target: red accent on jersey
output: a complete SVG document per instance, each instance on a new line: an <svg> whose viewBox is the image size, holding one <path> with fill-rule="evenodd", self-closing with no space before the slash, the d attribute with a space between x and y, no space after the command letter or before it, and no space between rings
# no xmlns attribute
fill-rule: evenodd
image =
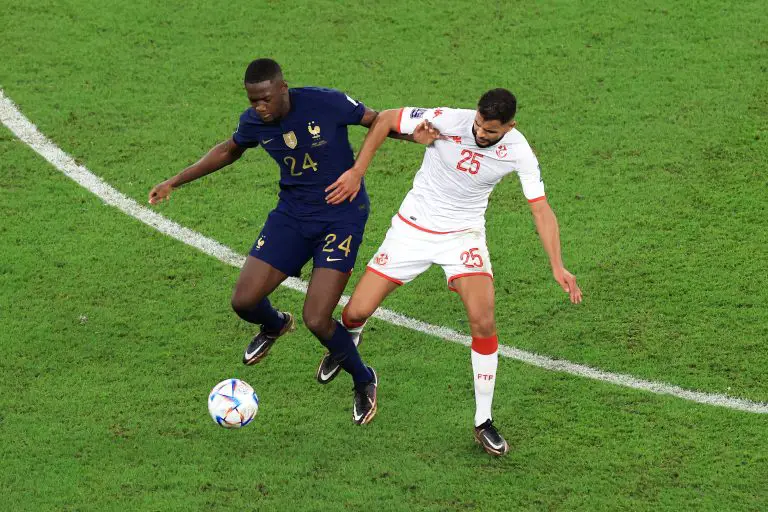
<svg viewBox="0 0 768 512"><path fill-rule="evenodd" d="M404 108L401 108L398 115L397 126L397 131L401 133L401 122L403 114Z"/></svg>
<svg viewBox="0 0 768 512"><path fill-rule="evenodd" d="M496 153L498 157L502 158L506 157L507 153L507 149L506 145L501 145L496 149Z"/></svg>
<svg viewBox="0 0 768 512"><path fill-rule="evenodd" d="M398 285L402 285L403 283L402 281L398 280L387 275L369 266L367 266L366 270L375 274L381 277Z"/></svg>
<svg viewBox="0 0 768 512"><path fill-rule="evenodd" d="M453 281L459 278L471 276L485 276L490 277L492 281L494 276L490 273L484 272L471 272L459 274L452 276L448 279L448 286L449 290L456 292L457 290L452 284Z"/></svg>
<svg viewBox="0 0 768 512"><path fill-rule="evenodd" d="M433 118L435 118L439 116L443 113L442 109L438 108L434 110L434 113Z"/></svg>
<svg viewBox="0 0 768 512"><path fill-rule="evenodd" d="M404 222L410 226L422 231L432 234L449 234L461 232L465 231L470 228L459 230L442 232L430 230L426 228L421 227L405 218L403 215L398 212L398 217Z"/></svg>
<svg viewBox="0 0 768 512"><path fill-rule="evenodd" d="M471 350L483 355L490 355L498 351L498 338L496 334L492 335L494 336L484 338L476 337L472 337Z"/></svg>
<svg viewBox="0 0 768 512"><path fill-rule="evenodd" d="M353 328L351 329L362 327L365 323L365 321L361 322L351 322L348 318L348 316L346 308L342 311L342 323L344 327L348 329Z"/></svg>
<svg viewBox="0 0 768 512"><path fill-rule="evenodd" d="M451 139L456 143L461 144L462 140L462 137L460 136L449 136L450 140Z"/></svg>
<svg viewBox="0 0 768 512"><path fill-rule="evenodd" d="M546 198L545 196L542 196L540 197L528 200L529 203L533 203L536 202L543 200L547 199Z"/></svg>

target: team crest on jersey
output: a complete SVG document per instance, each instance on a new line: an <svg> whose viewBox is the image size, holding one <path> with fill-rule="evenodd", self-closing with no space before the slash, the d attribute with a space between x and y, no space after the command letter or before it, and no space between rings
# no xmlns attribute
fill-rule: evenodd
<svg viewBox="0 0 768 512"><path fill-rule="evenodd" d="M291 131L282 135L285 143L289 148L294 149L297 147L298 141L296 136L294 132L292 131Z"/></svg>
<svg viewBox="0 0 768 512"><path fill-rule="evenodd" d="M416 108L411 111L410 116L413 119L422 118L427 109L422 108Z"/></svg>
<svg viewBox="0 0 768 512"><path fill-rule="evenodd" d="M389 258L387 253L379 253L375 258L375 263L381 266L385 266L388 262Z"/></svg>
<svg viewBox="0 0 768 512"><path fill-rule="evenodd" d="M258 240L256 244L256 249L257 251L260 250L263 245L264 245L265 241L263 236L261 236Z"/></svg>
<svg viewBox="0 0 768 512"><path fill-rule="evenodd" d="M507 148L505 145L501 145L496 149L496 153L499 158L503 158L507 156Z"/></svg>
<svg viewBox="0 0 768 512"><path fill-rule="evenodd" d="M320 127L316 125L314 121L310 121L308 124L308 132L312 135L313 139L319 139L320 137Z"/></svg>
<svg viewBox="0 0 768 512"><path fill-rule="evenodd" d="M433 117L435 118L441 115L442 115L443 111L441 108L438 108L434 110L434 112Z"/></svg>
<svg viewBox="0 0 768 512"><path fill-rule="evenodd" d="M454 142L458 144L461 144L462 140L462 137L460 136L449 136L450 139Z"/></svg>

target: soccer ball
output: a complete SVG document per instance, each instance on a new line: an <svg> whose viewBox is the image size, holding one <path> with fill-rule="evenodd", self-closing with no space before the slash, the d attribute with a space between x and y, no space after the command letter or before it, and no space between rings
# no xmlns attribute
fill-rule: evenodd
<svg viewBox="0 0 768 512"><path fill-rule="evenodd" d="M225 380L217 384L211 391L208 398L208 407L210 415L217 424L225 428L240 428L251 422L258 411L259 400L252 387L243 381L234 378Z"/></svg>

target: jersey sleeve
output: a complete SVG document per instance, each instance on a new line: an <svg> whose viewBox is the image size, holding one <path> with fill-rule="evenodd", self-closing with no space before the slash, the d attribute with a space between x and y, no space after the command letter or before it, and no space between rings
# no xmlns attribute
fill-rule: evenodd
<svg viewBox="0 0 768 512"><path fill-rule="evenodd" d="M240 117L237 129L233 134L232 139L238 146L246 148L252 148L257 147L259 143L258 138L258 132L250 121L250 117L247 109Z"/></svg>
<svg viewBox="0 0 768 512"><path fill-rule="evenodd" d="M416 128L422 121L427 120L431 122L436 128L442 132L449 131L457 122L455 110L441 107L435 108L409 107L403 107L400 111L398 120L399 130L400 134L412 134Z"/></svg>
<svg viewBox="0 0 768 512"><path fill-rule="evenodd" d="M324 95L326 105L336 116L340 125L358 125L363 118L366 108L364 104L337 90L328 89Z"/></svg>
<svg viewBox="0 0 768 512"><path fill-rule="evenodd" d="M515 169L518 174L524 195L529 203L535 202L545 198L545 194L544 185L539 164L535 155L531 149L528 147L525 153L515 164Z"/></svg>

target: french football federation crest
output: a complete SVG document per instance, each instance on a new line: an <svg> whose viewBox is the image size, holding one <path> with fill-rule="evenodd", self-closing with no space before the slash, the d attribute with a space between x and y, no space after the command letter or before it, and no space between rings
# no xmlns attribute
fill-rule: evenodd
<svg viewBox="0 0 768 512"><path fill-rule="evenodd" d="M314 121L310 121L308 124L308 131L313 137L313 139L317 139L320 138L320 127L316 125Z"/></svg>
<svg viewBox="0 0 768 512"><path fill-rule="evenodd" d="M294 149L297 147L298 141L296 136L294 132L290 130L290 132L283 134L283 139L285 143L289 148Z"/></svg>
<svg viewBox="0 0 768 512"><path fill-rule="evenodd" d="M263 236L261 236L258 240L256 244L256 249L257 251L261 249L261 247L265 244L265 240Z"/></svg>

